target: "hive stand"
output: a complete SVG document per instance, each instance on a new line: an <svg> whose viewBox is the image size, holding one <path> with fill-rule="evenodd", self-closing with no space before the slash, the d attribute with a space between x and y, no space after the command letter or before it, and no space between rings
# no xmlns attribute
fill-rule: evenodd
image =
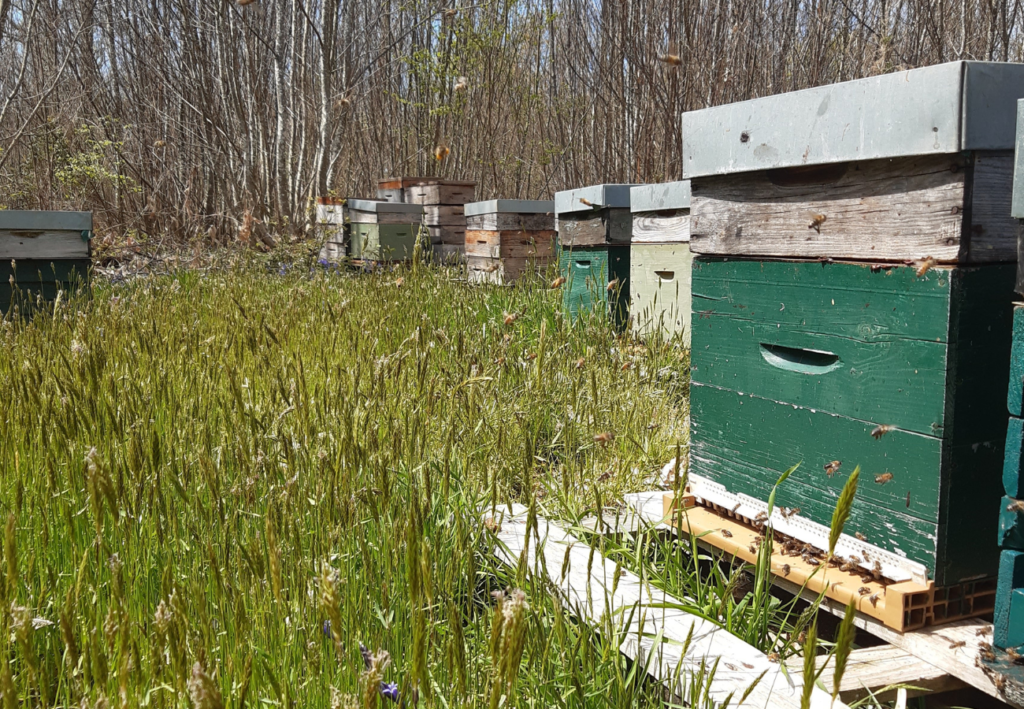
<svg viewBox="0 0 1024 709"><path fill-rule="evenodd" d="M681 334L685 345L690 345L690 295L692 258L689 246L690 234L690 186L688 181L632 187L631 195L632 230L630 252L630 312L634 331L641 336L657 331L667 335Z"/></svg>
<svg viewBox="0 0 1024 709"><path fill-rule="evenodd" d="M16 304L23 313L31 310L39 300L51 303L60 291L71 291L88 285L90 276L93 218L91 212L70 212L2 210L0 214L0 311L6 313Z"/></svg>
<svg viewBox="0 0 1024 709"><path fill-rule="evenodd" d="M630 243L632 228L632 219L629 209L631 184L603 184L559 192L555 196L556 226L558 234L558 254L561 276L567 279L563 287L563 308L572 319L599 308L606 311L615 329L624 330L629 316Z"/></svg>
<svg viewBox="0 0 1024 709"><path fill-rule="evenodd" d="M554 201L524 200L491 200L466 204L466 227L465 250L467 262L468 278L471 283L510 284L527 272L542 273L555 256Z"/></svg>
<svg viewBox="0 0 1024 709"><path fill-rule="evenodd" d="M1016 98L1024 96L1024 65L954 62L683 114L684 177L691 180L691 248L695 254L692 288L691 473L736 495L766 501L782 471L801 463L779 492L775 503L818 525L828 525L840 493L854 468L860 468L860 484L846 528L883 552L923 567L929 588L919 616L947 619L984 611L998 565L995 507L1002 495L1001 472L1007 417L1001 403L1009 360L1016 237L1009 215ZM901 627L918 627L913 616Z"/></svg>

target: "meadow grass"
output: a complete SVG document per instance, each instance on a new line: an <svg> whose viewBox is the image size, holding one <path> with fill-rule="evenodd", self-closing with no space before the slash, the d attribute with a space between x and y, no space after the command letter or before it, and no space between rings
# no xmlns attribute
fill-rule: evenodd
<svg viewBox="0 0 1024 709"><path fill-rule="evenodd" d="M618 653L618 641L576 620L550 587L536 582L514 592L515 573L498 565L480 510L490 505L521 501L550 516L574 521L633 490L651 488L663 463L687 445L688 352L676 339L639 342L615 335L600 315L570 323L560 313L560 294L540 278L507 288L468 286L454 269L405 268L374 274L247 265L207 272L187 271L120 284L95 283L90 299L63 299L27 318L8 317L0 330L0 385L7 401L0 425L0 523L6 524L0 573L0 694L4 706L369 706L383 701L381 682L407 706L651 706L668 701L663 689ZM760 608L735 591L736 572L718 566L708 582L697 571L708 564L691 539L678 542L646 532L602 545L606 553L687 601L688 609L722 623L766 650L779 649L808 620L763 598Z"/></svg>

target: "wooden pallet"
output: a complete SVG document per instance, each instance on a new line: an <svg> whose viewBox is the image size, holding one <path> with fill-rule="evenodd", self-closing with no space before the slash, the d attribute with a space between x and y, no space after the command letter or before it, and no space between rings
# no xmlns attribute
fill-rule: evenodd
<svg viewBox="0 0 1024 709"><path fill-rule="evenodd" d="M823 552L805 543L800 545L810 553L803 556L786 554L783 550L784 535L776 533L771 560L771 574L847 605L853 600L859 612L880 620L888 627L901 632L991 613L994 607L995 579L990 579L937 589L931 581L924 584L912 581L893 582L872 571L872 560L856 559L864 565L849 571L827 563ZM704 542L726 553L750 563L756 563L763 525L712 504L701 506L693 496L684 496L684 507L677 516L672 493L663 497L663 513L678 524L681 530L701 537Z"/></svg>

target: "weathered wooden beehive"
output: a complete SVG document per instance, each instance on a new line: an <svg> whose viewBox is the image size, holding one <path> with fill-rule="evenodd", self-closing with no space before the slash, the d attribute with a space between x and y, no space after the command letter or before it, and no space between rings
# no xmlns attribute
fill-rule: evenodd
<svg viewBox="0 0 1024 709"><path fill-rule="evenodd" d="M434 257L443 262L457 262L463 260L464 255L466 223L463 205L474 200L476 182L447 180L434 177L404 177L381 180L378 185L378 198L388 201L422 205L424 209L423 222L427 229Z"/></svg>
<svg viewBox="0 0 1024 709"><path fill-rule="evenodd" d="M1014 306L1009 386L1007 402L1010 416L1007 430L1002 480L1004 496L999 504L997 541L1001 551L994 612L993 639L996 647L1007 648L1024 645L1024 503L1024 439L1024 348L1024 306L1018 302ZM1024 235L1024 183L1024 101L1018 101L1017 109L1016 153L1015 157L1011 214L1018 222L1018 235ZM1018 245L1016 289L1018 296L1024 296L1024 238Z"/></svg>
<svg viewBox="0 0 1024 709"><path fill-rule="evenodd" d="M489 200L465 205L466 224L465 249L469 281L502 284L511 283L527 272L543 272L554 257L555 239L554 202L533 200Z"/></svg>
<svg viewBox="0 0 1024 709"><path fill-rule="evenodd" d="M370 200L348 199L346 205L349 232L348 255L353 260L377 262L400 261L412 258L415 245L420 232L423 209L421 205Z"/></svg>
<svg viewBox="0 0 1024 709"><path fill-rule="evenodd" d="M91 241L93 224L92 212L20 211L6 210L0 212L0 310L6 312L15 304L24 311L31 308L38 300L52 301L59 291L70 291L88 284L90 269Z"/></svg>
<svg viewBox="0 0 1024 709"><path fill-rule="evenodd" d="M632 217L629 210L631 184L603 184L559 192L555 196L556 226L558 241L559 270L566 281L563 287L563 307L572 318L595 307L606 308L615 328L625 327L629 314L630 239L632 230Z"/></svg>
<svg viewBox="0 0 1024 709"><path fill-rule="evenodd" d="M881 562L890 580L927 579L918 597L920 615L951 618L991 610L998 556L993 510L1001 495L1001 459L1007 414L1001 403L1006 385L1016 249L1015 225L1009 216L1016 97L1024 96L1024 65L956 62L683 114L684 176L691 179L691 248L694 252L691 414L691 473L732 493L766 500L782 471L799 462L802 466L777 490L776 505L799 510L795 518L828 526L840 491L854 467L861 467L860 487L844 534L849 549L862 549Z"/></svg>
<svg viewBox="0 0 1024 709"><path fill-rule="evenodd" d="M690 343L690 296L692 257L689 246L690 234L690 184L684 181L633 187L631 193L632 230L630 253L630 313L634 330L642 335L656 330L671 335L681 333L686 344Z"/></svg>
<svg viewBox="0 0 1024 709"><path fill-rule="evenodd" d="M344 215L344 200L339 200L318 197L316 211L317 225L323 240L323 245L319 253L319 260L328 263L340 263L346 256L346 233Z"/></svg>

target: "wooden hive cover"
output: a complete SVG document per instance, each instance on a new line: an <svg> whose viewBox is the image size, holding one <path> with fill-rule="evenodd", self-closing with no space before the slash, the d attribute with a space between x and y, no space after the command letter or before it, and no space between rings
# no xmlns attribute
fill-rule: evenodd
<svg viewBox="0 0 1024 709"><path fill-rule="evenodd" d="M615 208L630 209L630 189L637 185L629 184L600 184L557 192L555 196L555 215L589 211L595 209Z"/></svg>
<svg viewBox="0 0 1024 709"><path fill-rule="evenodd" d="M378 214L386 213L401 214L408 214L414 221L418 221L424 212L422 205L397 202L393 202L374 200L352 199L347 199L347 205L350 210Z"/></svg>
<svg viewBox="0 0 1024 709"><path fill-rule="evenodd" d="M946 154L980 150L1011 150L1015 143L1016 100L1024 96L1024 64L968 61L957 61L684 113L682 119L684 179L770 169L900 157Z"/></svg>
<svg viewBox="0 0 1024 709"><path fill-rule="evenodd" d="M519 214L552 214L555 210L555 203L550 200L510 200L498 199L469 203L465 205L465 216L476 216L488 214L506 213Z"/></svg>
<svg viewBox="0 0 1024 709"><path fill-rule="evenodd" d="M66 259L89 258L89 242L92 236L93 222L92 212L36 211L2 210L0 214L0 259Z"/></svg>

